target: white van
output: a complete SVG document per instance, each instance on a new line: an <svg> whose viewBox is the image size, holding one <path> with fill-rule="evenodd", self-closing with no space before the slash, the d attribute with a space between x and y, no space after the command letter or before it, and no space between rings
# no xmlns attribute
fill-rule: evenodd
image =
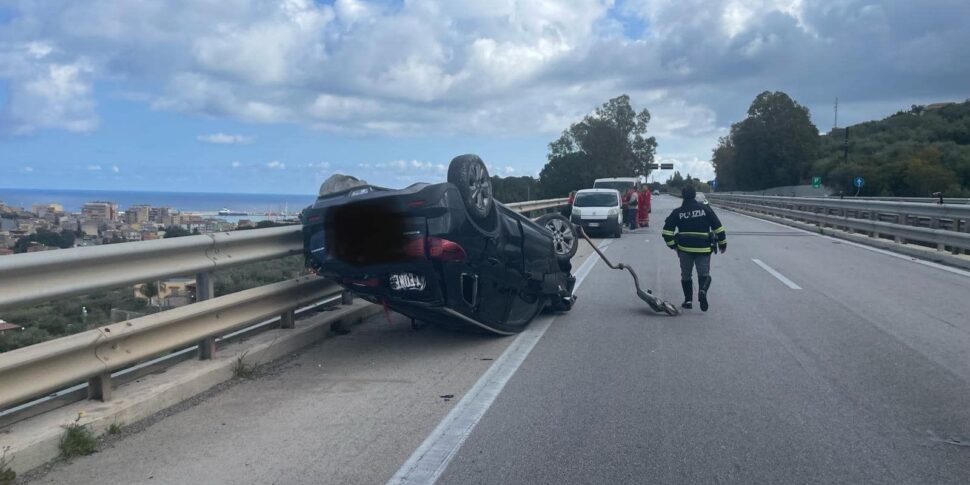
<svg viewBox="0 0 970 485"><path fill-rule="evenodd" d="M571 209L571 220L574 224L582 227L586 233L604 233L616 238L621 237L623 224L623 213L621 204L620 193L615 188L596 188L579 190L576 194Z"/></svg>
<svg viewBox="0 0 970 485"><path fill-rule="evenodd" d="M593 188L606 189L613 189L619 191L621 195L625 194L628 189L633 189L638 190L640 186L640 179L637 177L614 177L612 178L602 178L594 180Z"/></svg>

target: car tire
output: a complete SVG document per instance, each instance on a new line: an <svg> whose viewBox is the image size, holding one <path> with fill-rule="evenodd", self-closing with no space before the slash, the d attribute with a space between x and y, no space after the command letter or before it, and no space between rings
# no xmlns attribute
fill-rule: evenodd
<svg viewBox="0 0 970 485"><path fill-rule="evenodd" d="M553 244L557 259L560 264L567 263L574 257L578 249L579 242L576 229L568 219L560 214L556 213L549 213L538 218L536 222L548 230L553 234Z"/></svg>
<svg viewBox="0 0 970 485"><path fill-rule="evenodd" d="M467 211L476 222L485 221L493 211L494 207L491 183L487 168L481 158L473 154L456 156L449 164L447 180L458 188L461 197Z"/></svg>
<svg viewBox="0 0 970 485"><path fill-rule="evenodd" d="M621 238L622 234L622 226L619 226L613 234L612 237L615 238Z"/></svg>

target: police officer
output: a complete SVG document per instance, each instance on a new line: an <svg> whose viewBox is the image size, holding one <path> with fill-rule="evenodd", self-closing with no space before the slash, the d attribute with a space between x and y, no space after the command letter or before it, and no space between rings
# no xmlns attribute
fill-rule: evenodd
<svg viewBox="0 0 970 485"><path fill-rule="evenodd" d="M682 307L688 309L692 308L692 272L696 265L699 285L698 298L702 312L708 310L707 292L711 283L710 270L710 259L714 243L710 234L714 234L717 247L720 252L726 252L726 231L709 205L696 202L696 190L691 186L685 186L682 191L682 205L673 211L666 219L662 232L662 236L667 246L677 251L680 260L682 289L685 297Z"/></svg>

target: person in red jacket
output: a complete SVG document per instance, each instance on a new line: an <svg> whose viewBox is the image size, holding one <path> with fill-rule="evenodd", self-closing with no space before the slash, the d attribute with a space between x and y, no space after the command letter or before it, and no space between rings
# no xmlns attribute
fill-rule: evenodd
<svg viewBox="0 0 970 485"><path fill-rule="evenodd" d="M648 187L644 185L642 186L638 195L638 219L640 227L649 227L649 215L651 211L651 193Z"/></svg>

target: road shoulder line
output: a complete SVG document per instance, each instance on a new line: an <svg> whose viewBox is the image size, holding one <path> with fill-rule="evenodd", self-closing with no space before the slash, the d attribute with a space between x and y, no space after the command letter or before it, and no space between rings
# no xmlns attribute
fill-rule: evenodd
<svg viewBox="0 0 970 485"><path fill-rule="evenodd" d="M413 483L433 485L445 470L474 428L550 326L556 315L548 315L534 322L518 336L515 340L446 416L387 483L391 485ZM576 272L575 292L599 260L596 254L591 254ZM602 250L613 241L607 240L598 245Z"/></svg>
<svg viewBox="0 0 970 485"><path fill-rule="evenodd" d="M786 277L759 259L752 259L752 261L765 270L777 279L790 288L794 290L801 290L802 288Z"/></svg>

